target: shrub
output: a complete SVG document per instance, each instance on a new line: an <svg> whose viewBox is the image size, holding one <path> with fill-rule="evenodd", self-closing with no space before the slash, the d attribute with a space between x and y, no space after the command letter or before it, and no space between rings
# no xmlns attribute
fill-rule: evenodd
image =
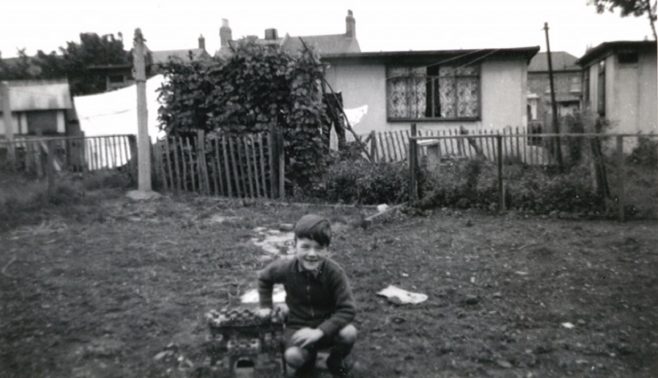
<svg viewBox="0 0 658 378"><path fill-rule="evenodd" d="M87 190L94 190L106 188L112 188L127 189L132 185L130 177L127 172L115 171L101 171L97 172L91 172L85 175L82 179L83 187Z"/></svg>
<svg viewBox="0 0 658 378"><path fill-rule="evenodd" d="M555 211L569 211L582 212L600 210L604 201L597 193L592 184L588 169L584 166L576 166L564 175L542 167L532 167L521 164L504 165L504 183L506 190L506 203L509 208L544 213ZM458 160L445 162L438 170L428 173L429 178L424 187L424 195L417 205L422 208L443 207L470 208L496 208L499 201L497 170L495 164L482 160Z"/></svg>
<svg viewBox="0 0 658 378"><path fill-rule="evenodd" d="M510 181L508 195L508 205L512 208L532 211L538 213L548 213L555 211L583 212L601 210L603 203L603 198L598 194L593 184L587 167L581 165L575 167L565 174L555 174L541 168L528 167L519 179Z"/></svg>
<svg viewBox="0 0 658 378"><path fill-rule="evenodd" d="M496 178L495 174L496 170L494 164L483 160L470 159L468 160L449 160L441 164L438 169L431 172L426 172L427 177L422 186L423 199L419 202L419 206L424 208L448 206L461 208L489 206L491 202L496 201L497 194Z"/></svg>
<svg viewBox="0 0 658 378"><path fill-rule="evenodd" d="M634 164L651 167L655 167L658 166L658 141L650 139L647 137L638 137L638 144L633 150L627 159L628 162Z"/></svg>
<svg viewBox="0 0 658 378"><path fill-rule="evenodd" d="M408 170L406 162L384 163L386 162L372 163L364 159L343 159L335 162L328 168L323 180L314 186L313 196L332 202L352 203L363 204L400 203L406 201L408 197Z"/></svg>

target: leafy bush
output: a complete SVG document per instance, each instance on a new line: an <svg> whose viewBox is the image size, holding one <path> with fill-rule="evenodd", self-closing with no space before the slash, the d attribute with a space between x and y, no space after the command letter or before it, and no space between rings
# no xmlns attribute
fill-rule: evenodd
<svg viewBox="0 0 658 378"><path fill-rule="evenodd" d="M207 132L218 131L241 135L269 130L270 125L276 125L283 133L288 175L294 186L308 187L316 177L321 177L324 172L328 147L322 136L322 129L328 118L322 96L322 88L319 84L323 78L324 69L317 55L311 49L297 55L292 55L282 50L246 41L237 44L230 55L201 61L172 61L164 67L164 74L168 79L161 87L159 96L163 103L159 113L162 128L169 134L178 135L194 134L198 128Z"/></svg>
<svg viewBox="0 0 658 378"><path fill-rule="evenodd" d="M488 206L497 201L496 170L494 164L483 160L472 159L449 160L441 164L438 169L427 173L427 179L422 186L421 190L423 199L418 203L421 208L441 207L454 207L463 208Z"/></svg>
<svg viewBox="0 0 658 378"><path fill-rule="evenodd" d="M582 212L600 210L604 201L597 193L592 184L587 167L581 166L575 167L565 174L554 173L547 169L519 164L504 165L504 181L507 208L517 209L539 213L549 213L553 211L567 211ZM437 170L428 173L429 178L423 187L424 195L417 205L422 208L445 207L468 208L483 208L494 209L498 207L499 197L497 171L495 164L482 160L454 160L443 163Z"/></svg>
<svg viewBox="0 0 658 378"><path fill-rule="evenodd" d="M638 145L633 150L627 159L628 162L634 164L651 167L655 167L658 166L658 141L651 139L647 137L638 137Z"/></svg>
<svg viewBox="0 0 658 378"><path fill-rule="evenodd" d="M409 178L407 162L403 162L385 163L387 162L372 163L364 159L345 159L340 160L329 166L323 180L315 186L312 195L316 197L332 202L367 204L377 204L386 203L393 204L405 202L408 197L408 182Z"/></svg>
<svg viewBox="0 0 658 378"><path fill-rule="evenodd" d="M549 213L553 211L579 212L596 211L602 208L603 200L597 193L587 168L583 166L577 166L565 174L555 174L541 168L527 167L521 176L514 180L509 180L507 185L508 189L507 203L509 207L539 213Z"/></svg>
<svg viewBox="0 0 658 378"><path fill-rule="evenodd" d="M85 190L94 190L108 188L128 189L132 185L130 176L127 172L115 171L100 171L98 172L91 172L85 175L82 179L82 184Z"/></svg>

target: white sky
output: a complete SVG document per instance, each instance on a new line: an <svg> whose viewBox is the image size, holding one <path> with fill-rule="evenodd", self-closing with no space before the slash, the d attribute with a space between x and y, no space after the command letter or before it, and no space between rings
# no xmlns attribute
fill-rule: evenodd
<svg viewBox="0 0 658 378"><path fill-rule="evenodd" d="M140 26L151 50L195 48L199 34L205 35L207 49L212 55L219 46L219 29L222 17L228 19L235 38L251 34L262 37L265 28L277 28L280 35L338 34L344 32L347 9L353 10L356 21L356 32L362 51L429 50L472 48L539 46L545 51L544 22L549 22L551 50L565 50L579 58L589 45L594 46L604 41L652 38L647 17L622 17L608 13L599 16L587 0L325 0L115 0L111 1L91 0L4 0L1 7L0 48L3 57L17 56L16 48L26 48L29 55L40 49L49 52L65 45L67 41L79 41L79 32L93 32L104 34L122 32L126 49L131 48L134 29Z"/></svg>

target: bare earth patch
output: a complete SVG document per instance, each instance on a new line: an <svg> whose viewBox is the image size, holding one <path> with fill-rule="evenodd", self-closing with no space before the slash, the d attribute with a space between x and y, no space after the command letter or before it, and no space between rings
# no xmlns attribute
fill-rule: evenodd
<svg viewBox="0 0 658 378"><path fill-rule="evenodd" d="M438 212L426 217L395 216L364 227L339 227L331 246L350 277L359 308L356 377L470 377L561 377L565 376L652 377L658 370L658 227L656 222L571 221L469 213ZM204 362L207 328L202 315L210 309L239 303L240 295L255 286L255 271L265 265L264 252L252 242L255 227L277 228L281 223L291 223L310 210L324 214L342 226L362 218L357 210L274 205L191 197L134 202L122 196L80 208L68 208L40 223L0 233L0 374L4 377L188 377ZM396 305L375 294L389 285L428 295L428 300L417 305Z"/></svg>

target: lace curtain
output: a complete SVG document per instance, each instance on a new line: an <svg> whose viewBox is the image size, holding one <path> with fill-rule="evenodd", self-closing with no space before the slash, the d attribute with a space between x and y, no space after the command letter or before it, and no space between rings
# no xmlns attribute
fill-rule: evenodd
<svg viewBox="0 0 658 378"><path fill-rule="evenodd" d="M393 67L388 70L387 86L388 116L392 118L409 118L414 119L430 117L449 118L470 118L479 116L479 77L478 67L461 67L441 66L438 70L438 79L428 77L426 67Z"/></svg>
<svg viewBox="0 0 658 378"><path fill-rule="evenodd" d="M426 77L423 66L419 68L405 67L389 68L387 81L388 95L388 109L389 117L394 118L419 118L424 115L427 98L425 84Z"/></svg>

